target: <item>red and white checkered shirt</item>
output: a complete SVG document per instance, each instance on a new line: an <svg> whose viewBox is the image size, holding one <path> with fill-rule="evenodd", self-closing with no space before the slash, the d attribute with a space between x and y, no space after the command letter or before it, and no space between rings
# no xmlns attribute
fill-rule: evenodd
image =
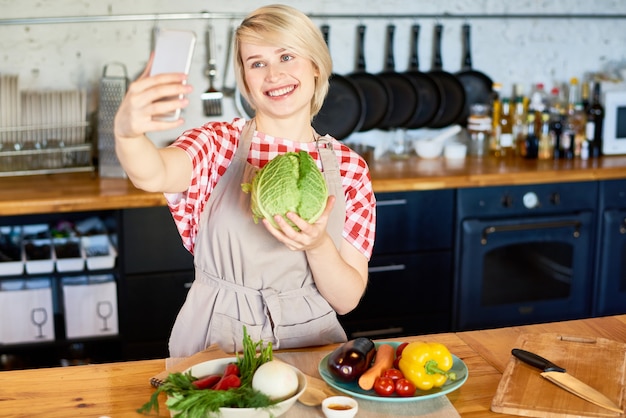
<svg viewBox="0 0 626 418"><path fill-rule="evenodd" d="M185 150L191 159L193 167L192 179L188 190L184 193L164 194L185 247L192 253L202 211L217 183L230 164L234 156L245 121L236 117L232 123L222 122L210 122L201 127L186 131L171 145ZM338 160L346 204L346 217L342 236L369 259L373 248L375 232L375 200L368 168L362 157L340 142L333 139L331 143ZM321 170L321 161L315 142L303 143L269 136L257 131L253 137L247 161L255 167L261 168L274 157L287 152L305 150L314 158Z"/></svg>

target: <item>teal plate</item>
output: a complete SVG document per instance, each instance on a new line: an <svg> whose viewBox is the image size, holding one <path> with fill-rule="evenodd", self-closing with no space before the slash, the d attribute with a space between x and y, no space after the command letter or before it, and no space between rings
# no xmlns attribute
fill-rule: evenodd
<svg viewBox="0 0 626 418"><path fill-rule="evenodd" d="M449 380L441 387L432 389L427 391L417 390L415 395L411 397L401 397L394 394L388 397L380 396L373 390L364 390L359 387L357 381L351 382L343 382L335 378L329 371L327 366L329 354L320 361L318 366L318 370L323 380L329 385L339 391L358 398L376 401L387 402L410 402L426 400L445 395L458 389L465 383L468 377L468 369L463 361L453 354L453 365L450 371L455 371L457 378L454 382ZM402 342L383 342L396 348ZM377 346L382 343L376 343Z"/></svg>

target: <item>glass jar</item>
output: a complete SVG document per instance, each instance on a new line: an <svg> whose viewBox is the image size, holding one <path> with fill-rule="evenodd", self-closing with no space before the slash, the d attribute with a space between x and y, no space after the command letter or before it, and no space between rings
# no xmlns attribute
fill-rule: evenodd
<svg viewBox="0 0 626 418"><path fill-rule="evenodd" d="M492 132L492 120L490 116L490 112L489 105L480 103L470 105L470 114L467 121L467 127L469 138L468 155L476 157L482 157L487 155Z"/></svg>

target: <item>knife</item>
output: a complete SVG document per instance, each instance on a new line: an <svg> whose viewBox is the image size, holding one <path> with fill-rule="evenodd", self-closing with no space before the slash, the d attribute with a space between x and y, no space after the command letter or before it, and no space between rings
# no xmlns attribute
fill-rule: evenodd
<svg viewBox="0 0 626 418"><path fill-rule="evenodd" d="M623 413L622 409L603 394L590 386L567 373L565 369L534 353L520 349L515 348L511 352L513 356L527 364L536 368L542 370L541 376L562 388L587 401L614 412Z"/></svg>

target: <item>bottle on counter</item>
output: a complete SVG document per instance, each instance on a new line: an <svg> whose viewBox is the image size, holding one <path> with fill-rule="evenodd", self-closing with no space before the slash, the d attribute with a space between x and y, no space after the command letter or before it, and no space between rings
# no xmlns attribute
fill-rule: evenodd
<svg viewBox="0 0 626 418"><path fill-rule="evenodd" d="M587 142L586 133L586 121L587 117L582 102L577 102L574 106L574 111L573 115L569 116L568 119L574 131L574 142L573 147L574 157L580 157L582 149L583 143Z"/></svg>
<svg viewBox="0 0 626 418"><path fill-rule="evenodd" d="M499 132L500 136L499 141L499 157L506 158L514 157L516 152L515 151L513 136L513 107L509 98L502 98L501 103L501 108L499 124Z"/></svg>
<svg viewBox="0 0 626 418"><path fill-rule="evenodd" d="M538 159L539 141L539 137L536 130L536 116L535 112L529 112L527 118L527 132L525 142L525 159Z"/></svg>
<svg viewBox="0 0 626 418"><path fill-rule="evenodd" d="M501 93L502 87L501 83L494 82L492 88L491 109L492 131L489 144L489 154L493 156L499 156L500 152L500 126L501 104Z"/></svg>
<svg viewBox="0 0 626 418"><path fill-rule="evenodd" d="M515 99L513 111L513 128L512 126L514 146L516 150L516 155L520 157L524 157L524 150L526 130L526 125L527 113L524 102L524 98L518 95Z"/></svg>
<svg viewBox="0 0 626 418"><path fill-rule="evenodd" d="M490 108L488 104L477 103L470 106L470 115L468 118L467 128L469 137L469 142L468 155L476 157L484 157L488 152L493 127L490 112Z"/></svg>
<svg viewBox="0 0 626 418"><path fill-rule="evenodd" d="M548 111L544 111L541 115L541 121L539 133L538 149L538 153L537 155L538 159L543 160L554 159L554 148L553 137L551 133L551 123L550 125L551 116Z"/></svg>
<svg viewBox="0 0 626 418"><path fill-rule="evenodd" d="M590 97L589 84L586 80L581 83L581 100L580 100L583 106L585 112L587 112L591 103L590 101Z"/></svg>
<svg viewBox="0 0 626 418"><path fill-rule="evenodd" d="M589 142L589 155L592 159L602 155L603 124L604 118L604 108L600 102L601 91L600 82L595 82L593 90L592 100L586 114L587 118L586 125L586 137Z"/></svg>
<svg viewBox="0 0 626 418"><path fill-rule="evenodd" d="M553 145L553 158L556 159L564 158L565 153L564 152L563 141L564 127L566 120L566 112L565 108L560 108L558 112L550 112L550 129L551 141Z"/></svg>
<svg viewBox="0 0 626 418"><path fill-rule="evenodd" d="M544 111L548 106L549 98L543 83L536 83L532 91L530 96L530 100L528 106L528 111L538 112L540 113Z"/></svg>

